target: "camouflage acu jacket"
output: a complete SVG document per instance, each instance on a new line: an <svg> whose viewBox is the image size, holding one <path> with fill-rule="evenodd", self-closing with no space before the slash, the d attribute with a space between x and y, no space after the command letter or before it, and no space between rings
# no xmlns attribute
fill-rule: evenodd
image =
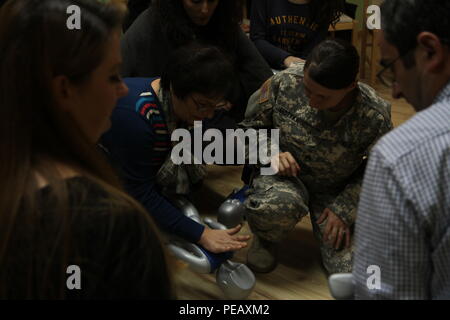
<svg viewBox="0 0 450 320"><path fill-rule="evenodd" d="M301 167L299 177L311 193L337 195L330 209L343 219L349 225L353 224L364 172L364 166L370 150L380 137L392 129L390 104L378 96L374 89L362 83L358 83L359 92L354 105L350 108L335 122L331 123L327 120L326 113L310 107L304 91L303 80L303 68L299 66L288 69L275 75L270 79L256 92L250 98L246 113L245 120L238 125L243 128L276 128L280 130L280 152L290 152Z"/></svg>

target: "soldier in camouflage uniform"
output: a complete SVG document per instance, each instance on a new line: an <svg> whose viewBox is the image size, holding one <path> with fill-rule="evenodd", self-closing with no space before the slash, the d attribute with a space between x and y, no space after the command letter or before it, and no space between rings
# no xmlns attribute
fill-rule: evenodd
<svg viewBox="0 0 450 320"><path fill-rule="evenodd" d="M248 264L255 272L269 272L276 267L276 246L295 226L305 216L310 213L314 234L319 242L324 265L329 273L351 272L353 247L351 233L356 217L356 211L366 160L370 149L378 139L392 128L389 104L378 96L372 88L356 81L359 65L359 57L354 47L341 41L327 40L314 49L304 66L297 65L273 76L250 98L245 120L239 125L243 128L276 128L280 130L280 173L272 176L259 175L253 178L245 205L248 224L255 235L253 244L248 253Z"/></svg>

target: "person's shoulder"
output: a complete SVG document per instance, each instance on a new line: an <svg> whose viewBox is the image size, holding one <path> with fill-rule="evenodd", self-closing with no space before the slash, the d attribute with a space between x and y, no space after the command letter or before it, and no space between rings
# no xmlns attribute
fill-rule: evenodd
<svg viewBox="0 0 450 320"><path fill-rule="evenodd" d="M306 65L302 62L295 62L289 68L282 70L284 71L279 72L279 74L288 74L293 75L297 77L302 78L304 77L304 65Z"/></svg>
<svg viewBox="0 0 450 320"><path fill-rule="evenodd" d="M264 82L260 89L254 93L259 95L259 103L267 101L270 99L275 98L280 94L281 94L290 88L294 88L297 84L297 79L296 75L292 74L286 70L278 72Z"/></svg>
<svg viewBox="0 0 450 320"><path fill-rule="evenodd" d="M302 64L294 64L294 65L289 68L288 68L276 73L272 78L272 81L276 84L281 85L285 88L296 88L303 79L304 77L304 69L303 71L304 65Z"/></svg>
<svg viewBox="0 0 450 320"><path fill-rule="evenodd" d="M236 44L237 48L236 53L239 56L243 56L254 55L256 51L257 52L258 52L254 46L253 42L248 35L244 32L240 26L236 26L236 27L235 31L237 35L236 37L237 41Z"/></svg>
<svg viewBox="0 0 450 320"><path fill-rule="evenodd" d="M106 218L118 218L123 215L127 215L133 219L137 219L139 214L137 210L126 197L123 193L117 190L113 187L99 180L82 176L77 176L66 180L66 184L69 195L69 205L76 216L83 219L94 219L94 220Z"/></svg>
<svg viewBox="0 0 450 320"><path fill-rule="evenodd" d="M158 78L150 77L125 77L124 79L123 77L123 82L128 86L129 92L127 96L138 96L141 92L145 92L150 90L151 82Z"/></svg>
<svg viewBox="0 0 450 320"><path fill-rule="evenodd" d="M115 109L120 109L124 108L133 110L139 113L140 105L147 103L153 102L157 100L157 96L153 91L151 87L151 83L157 78L143 78L136 77L132 78L124 78L123 81L128 87L128 94L117 101L117 108Z"/></svg>
<svg viewBox="0 0 450 320"><path fill-rule="evenodd" d="M386 160L393 164L397 163L401 161L412 162L422 161L424 159L429 159L426 161L440 161L439 159L450 147L450 127L444 128L438 126L433 122L428 121L426 110L417 114L394 130L384 136L375 147L377 151L382 154Z"/></svg>
<svg viewBox="0 0 450 320"><path fill-rule="evenodd" d="M139 55L148 54L149 50L155 51L159 46L154 44L161 42L161 27L159 21L154 16L150 8L148 8L140 14L124 33L121 43L122 47L122 50L136 50L135 55Z"/></svg>
<svg viewBox="0 0 450 320"><path fill-rule="evenodd" d="M144 34L142 35L148 34L149 28L154 28L156 24L156 21L153 14L151 7L149 7L140 14L139 15L133 22L124 35L126 37L133 35Z"/></svg>
<svg viewBox="0 0 450 320"><path fill-rule="evenodd" d="M379 96L375 89L361 82L358 82L359 94L359 110L364 113L368 114L374 117L379 119L383 119L389 122L391 121L391 104L386 100Z"/></svg>
<svg viewBox="0 0 450 320"><path fill-rule="evenodd" d="M158 78L125 78L124 81L129 88L129 94L119 100L112 113L111 120L111 128L103 134L101 141L108 148L112 146L116 147L121 146L135 147L139 149L145 148L145 145L139 147L140 144L147 143L153 139L155 134L153 126L154 123L160 123L164 122L163 116L158 97L151 87L152 80Z"/></svg>

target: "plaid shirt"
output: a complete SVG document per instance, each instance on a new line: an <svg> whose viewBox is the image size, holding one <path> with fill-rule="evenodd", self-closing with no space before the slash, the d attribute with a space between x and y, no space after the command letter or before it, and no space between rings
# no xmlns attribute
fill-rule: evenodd
<svg viewBox="0 0 450 320"><path fill-rule="evenodd" d="M440 93L431 107L417 114L414 118L381 139L371 153L364 181L359 205L355 239L356 247L353 273L356 279L356 299L450 299L450 82ZM368 284L375 284L371 266L379 266L381 288L370 288Z"/></svg>

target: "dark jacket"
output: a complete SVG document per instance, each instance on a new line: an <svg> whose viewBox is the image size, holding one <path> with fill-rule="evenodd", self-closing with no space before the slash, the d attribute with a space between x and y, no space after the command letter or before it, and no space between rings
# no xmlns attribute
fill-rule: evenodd
<svg viewBox="0 0 450 320"><path fill-rule="evenodd" d="M122 41L122 48L123 64L122 75L125 77L149 77L160 76L171 52L174 48L165 35L162 30L162 26L152 18L152 9L149 8L140 15L126 32ZM230 113L237 122L242 120L249 97L272 75L271 69L245 34L239 29L237 48L234 59L237 72L239 78L239 82L235 90L235 99L231 99L235 106Z"/></svg>

